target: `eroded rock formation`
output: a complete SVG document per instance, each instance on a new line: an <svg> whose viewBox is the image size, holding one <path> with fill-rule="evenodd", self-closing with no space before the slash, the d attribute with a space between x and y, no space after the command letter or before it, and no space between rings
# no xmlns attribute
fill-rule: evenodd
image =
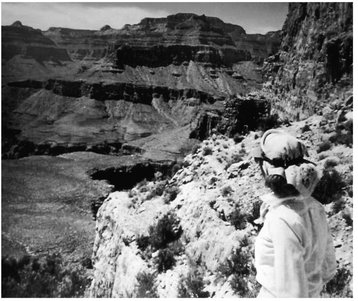
<svg viewBox="0 0 358 301"><path fill-rule="evenodd" d="M282 30L282 40L280 51L268 59L263 69L266 73L267 85L278 97L274 107L284 115L301 119L321 110L326 104L339 99L342 103L347 97L349 92L352 88L353 36L353 7L352 3L290 3L289 8L289 13Z"/></svg>

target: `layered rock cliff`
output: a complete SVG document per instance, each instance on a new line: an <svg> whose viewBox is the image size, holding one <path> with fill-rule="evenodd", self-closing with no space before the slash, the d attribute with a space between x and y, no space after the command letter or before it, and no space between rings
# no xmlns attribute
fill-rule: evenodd
<svg viewBox="0 0 358 301"><path fill-rule="evenodd" d="M289 8L289 13L282 30L282 40L280 51L268 59L264 66L265 77L268 81L267 86L277 97L275 104L277 111L291 118L303 119L312 114L321 111L325 104L335 101L344 102L352 88L353 82L352 66L353 60L353 3L290 3Z"/></svg>
<svg viewBox="0 0 358 301"><path fill-rule="evenodd" d="M56 154L51 145L63 151L101 149L105 143L115 149L112 153L121 154L121 146L130 142L135 149L141 148L145 152L151 149L173 158L181 155L180 149L188 143L190 133L200 131L201 121L208 112L222 113L223 101L226 97L242 95L261 87L262 79L259 67L251 58L265 56L278 45L276 36L271 33L266 36L248 38L243 28L237 25L227 24L217 18L187 14L178 14L163 18L142 20L139 24L125 26L119 30L105 26L98 31L61 28L51 28L44 33L18 23L3 27L4 56L3 61L3 78L4 86L2 92L5 135L3 152L8 159L20 156L13 146L25 142L30 146L28 154ZM150 136L155 148L141 139ZM175 144L168 145L168 140L175 136L179 137ZM28 50L36 43L38 51ZM10 51L15 44L17 51Z"/></svg>

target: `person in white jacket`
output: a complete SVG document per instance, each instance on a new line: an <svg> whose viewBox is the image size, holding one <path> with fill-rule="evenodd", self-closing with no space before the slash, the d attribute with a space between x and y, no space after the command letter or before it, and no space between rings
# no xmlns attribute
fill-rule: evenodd
<svg viewBox="0 0 358 301"><path fill-rule="evenodd" d="M265 132L261 140L260 153L256 158L259 163L267 185L273 192L261 197L263 201L261 208L261 217L255 222L264 224L256 239L255 246L255 264L257 272L256 279L262 286L258 298L275 297L319 297L324 284L328 282L334 275L336 270L336 261L332 238L330 233L324 208L318 201L314 199L311 195L319 180L319 175L314 163L308 161L303 157L308 154L303 143L294 137L280 130L270 130Z"/></svg>

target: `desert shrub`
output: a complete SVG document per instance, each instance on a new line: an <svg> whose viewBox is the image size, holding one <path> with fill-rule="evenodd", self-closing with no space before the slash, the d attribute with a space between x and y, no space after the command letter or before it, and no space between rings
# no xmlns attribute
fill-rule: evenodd
<svg viewBox="0 0 358 301"><path fill-rule="evenodd" d="M136 298L159 298L159 296L157 292L157 286L155 282L156 274L147 272L142 272L137 275L138 287L137 295Z"/></svg>
<svg viewBox="0 0 358 301"><path fill-rule="evenodd" d="M244 136L243 136L238 133L236 133L233 137L233 139L235 143L236 144L240 143L244 138Z"/></svg>
<svg viewBox="0 0 358 301"><path fill-rule="evenodd" d="M171 242L177 240L180 236L182 231L180 226L179 221L175 215L169 212L158 220L157 224L153 226L150 226L149 231L149 243L155 250L159 249L164 248Z"/></svg>
<svg viewBox="0 0 358 301"><path fill-rule="evenodd" d="M181 298L206 298L210 296L209 292L205 291L204 290L204 282L203 277L197 269L190 271L186 277L181 276L178 286L178 297Z"/></svg>
<svg viewBox="0 0 358 301"><path fill-rule="evenodd" d="M206 145L203 149L203 154L204 156L211 155L213 151L211 147L207 146Z"/></svg>
<svg viewBox="0 0 358 301"><path fill-rule="evenodd" d="M345 133L340 131L337 132L329 138L329 141L335 144L343 144L349 147L351 147L353 144L353 134L350 132Z"/></svg>
<svg viewBox="0 0 358 301"><path fill-rule="evenodd" d="M176 260L175 261L175 256L177 256L183 253L184 249L184 248L180 240L175 240L167 245L167 247L163 249L159 249L157 256L154 261L155 266L156 265L158 272L162 272L172 268L175 264Z"/></svg>
<svg viewBox="0 0 358 301"><path fill-rule="evenodd" d="M38 258L25 256L17 260L11 257L2 257L2 297L30 297L34 298L45 297L49 298L58 297L79 297L83 296L85 290L89 285L90 280L84 275L84 271L79 269L75 270L71 270L63 265L61 256L57 254L49 255L40 262Z"/></svg>
<svg viewBox="0 0 358 301"><path fill-rule="evenodd" d="M345 221L348 226L353 226L353 221L351 212L347 211L343 211L342 213L342 217Z"/></svg>
<svg viewBox="0 0 358 301"><path fill-rule="evenodd" d="M315 198L323 204L327 204L338 199L342 196L342 188L346 185L342 179L341 175L333 168L328 168L323 171L323 174L312 195Z"/></svg>
<svg viewBox="0 0 358 301"><path fill-rule="evenodd" d="M332 145L331 144L329 141L325 141L318 145L317 149L317 153L322 153L320 152L326 151L330 149Z"/></svg>
<svg viewBox="0 0 358 301"><path fill-rule="evenodd" d="M311 129L308 124L305 124L301 130L301 133L308 132L306 131L311 131Z"/></svg>
<svg viewBox="0 0 358 301"><path fill-rule="evenodd" d="M92 261L91 258L87 258L89 257L85 258L84 258L81 263L83 267L84 267L88 269L92 269L93 267Z"/></svg>
<svg viewBox="0 0 358 301"><path fill-rule="evenodd" d="M164 182L160 182L159 184L158 182L154 190L156 195L161 196L163 195L165 188L165 184Z"/></svg>
<svg viewBox="0 0 358 301"><path fill-rule="evenodd" d="M177 196L180 192L180 188L176 186L172 186L165 189L164 194L164 203L167 204L171 203Z"/></svg>
<svg viewBox="0 0 358 301"><path fill-rule="evenodd" d="M345 203L343 199L341 198L338 199L334 201L332 206L332 210L334 214L339 212L343 210L345 207Z"/></svg>
<svg viewBox="0 0 358 301"><path fill-rule="evenodd" d="M351 281L352 281L352 274L349 270L344 267L339 267L341 268L338 268L336 273L334 277L325 285L321 295L322 297L326 297L328 295L329 297L340 298L352 298L353 294L349 286Z"/></svg>
<svg viewBox="0 0 358 301"><path fill-rule="evenodd" d="M221 190L222 196L226 197L230 195L233 191L231 187L232 186L227 185L229 186L224 186Z"/></svg>
<svg viewBox="0 0 358 301"><path fill-rule="evenodd" d="M150 242L149 236L146 236L143 235L139 236L136 240L138 248L142 251L143 251L149 246Z"/></svg>
<svg viewBox="0 0 358 301"><path fill-rule="evenodd" d="M324 163L324 167L325 169L332 168L338 165L338 160L336 159L327 159Z"/></svg>
<svg viewBox="0 0 358 301"><path fill-rule="evenodd" d="M251 211L246 217L247 221L252 224L253 224L255 219L259 218L260 214L260 210L261 204L262 202L258 200L254 201L252 201L252 207Z"/></svg>
<svg viewBox="0 0 358 301"><path fill-rule="evenodd" d="M167 271L167 270L172 268L175 264L174 252L169 248L163 248L165 249L160 249L158 252L158 254L154 261L155 264L159 272Z"/></svg>
<svg viewBox="0 0 358 301"><path fill-rule="evenodd" d="M247 223L247 214L241 211L239 206L236 206L234 210L229 216L229 220L231 224L235 227L235 229L241 230L245 228Z"/></svg>
<svg viewBox="0 0 358 301"><path fill-rule="evenodd" d="M227 260L219 266L217 270L220 276L226 278L231 277L230 284L235 293L236 293L241 297L247 297L253 293L250 290L248 285L252 280L255 271L254 267L252 263L252 257L249 252L244 248L237 248Z"/></svg>

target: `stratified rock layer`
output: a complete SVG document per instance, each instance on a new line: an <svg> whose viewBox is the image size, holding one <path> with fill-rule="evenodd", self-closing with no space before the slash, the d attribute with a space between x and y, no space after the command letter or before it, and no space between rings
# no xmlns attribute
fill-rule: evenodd
<svg viewBox="0 0 358 301"><path fill-rule="evenodd" d="M289 13L282 31L282 40L280 51L268 59L264 67L268 82L266 86L278 96L275 107L280 114L293 118L305 118L320 110L328 103L340 99L342 103L347 97L346 92L352 89L353 36L353 3L290 3L289 8Z"/></svg>

